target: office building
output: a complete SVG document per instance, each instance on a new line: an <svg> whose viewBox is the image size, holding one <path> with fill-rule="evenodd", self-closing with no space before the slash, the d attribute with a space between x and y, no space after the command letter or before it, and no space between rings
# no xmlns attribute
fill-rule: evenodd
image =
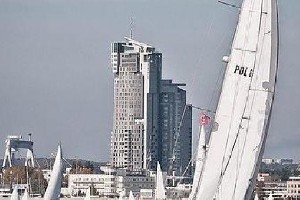
<svg viewBox="0 0 300 200"><path fill-rule="evenodd" d="M138 170L144 168L155 169L158 156L158 117L159 95L162 65L162 57L161 53L156 52L152 46L127 38L125 42L118 42L112 43L111 50L111 62L114 75L114 104L113 127L113 131L111 135L111 164L115 167L125 168L131 170Z"/></svg>
<svg viewBox="0 0 300 200"><path fill-rule="evenodd" d="M160 148L161 155L160 159L162 170L167 172L171 175L183 176L181 175L187 176L191 175L191 169L189 165L191 159L192 153L192 108L190 105L186 105L186 91L179 87L185 86L185 84L172 83L172 80L161 80L160 105L160 130L161 136L160 140L161 144Z"/></svg>
<svg viewBox="0 0 300 200"><path fill-rule="evenodd" d="M169 80L162 80L162 54L156 51L155 48L147 44L139 42L129 38L125 38L126 42L114 42L111 46L111 64L114 76L114 99L113 130L111 136L111 149L110 162L113 167L122 168L133 171L138 171L142 169L156 170L157 160L162 164L163 170L171 174L181 175L186 169L191 158L192 144L192 129L191 106L186 106L186 91L180 88L186 84L176 84ZM191 173L188 170L186 174Z"/></svg>

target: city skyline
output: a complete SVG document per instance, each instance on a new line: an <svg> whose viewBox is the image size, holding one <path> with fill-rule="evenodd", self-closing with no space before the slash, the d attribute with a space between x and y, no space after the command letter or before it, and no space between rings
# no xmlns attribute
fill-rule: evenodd
<svg viewBox="0 0 300 200"><path fill-rule="evenodd" d="M0 25L2 32L0 39L1 46L0 51L0 108L0 157L4 156L4 141L7 135L33 133L34 149L38 157L47 156L56 149L57 143L61 141L67 157L78 157L96 160L107 161L109 156L110 133L112 129L113 93L113 77L111 73L109 47L111 42L121 40L130 33L130 17L133 17L134 25L133 37L157 47L163 54L163 74L168 78L172 77L175 81L187 83L187 102L202 107L209 107L220 69L225 66L221 63L222 56L229 52L231 40L237 18L238 11L208 0L183 2L176 1L170 5L166 2L156 1L151 2L134 0L123 4L118 1L91 1L84 3L77 1L47 1L43 2L33 1L0 1ZM294 0L288 2L279 0L280 47L278 81L275 98L274 109L266 149L266 157L289 157L299 160L299 128L297 124L300 109L299 100L300 94L297 87L300 83L297 77L297 50L300 45L298 38L300 31L296 23L300 20L296 9L300 9L300 3ZM171 11L167 13L164 7L168 7ZM155 16L150 10L155 9ZM184 16L177 15L184 12ZM145 11L147 7L152 8Z"/></svg>

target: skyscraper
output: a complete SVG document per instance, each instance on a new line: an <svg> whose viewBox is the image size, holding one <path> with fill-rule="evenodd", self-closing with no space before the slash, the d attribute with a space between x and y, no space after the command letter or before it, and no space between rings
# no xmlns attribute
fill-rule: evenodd
<svg viewBox="0 0 300 200"><path fill-rule="evenodd" d="M125 38L126 42L114 42L111 46L111 63L114 75L114 99L113 130L111 137L110 163L115 167L125 168L129 170L133 170L148 169L152 170L156 169L157 160L161 162L164 171L179 172L188 165L191 154L192 147L191 142L191 108L186 105L186 91L178 87L185 84L175 84L170 80L162 80L162 54L156 51L155 48L147 44L139 42L129 38Z"/></svg>
<svg viewBox="0 0 300 200"><path fill-rule="evenodd" d="M118 42L112 43L111 50L111 60L114 76L114 104L113 127L113 132L111 136L111 164L115 167L122 167L131 170L138 170L144 168L155 168L158 157L158 148L157 144L158 128L159 96L162 65L162 57L161 53L156 52L152 46L127 38L125 42Z"/></svg>
<svg viewBox="0 0 300 200"><path fill-rule="evenodd" d="M191 173L189 164L192 156L192 108L190 105L186 105L186 91L179 87L185 86L185 84L172 83L172 80L161 80L160 105L160 137L161 145L159 150L160 152L160 158L162 170L168 172L169 175L174 173L179 176L183 175L187 176Z"/></svg>

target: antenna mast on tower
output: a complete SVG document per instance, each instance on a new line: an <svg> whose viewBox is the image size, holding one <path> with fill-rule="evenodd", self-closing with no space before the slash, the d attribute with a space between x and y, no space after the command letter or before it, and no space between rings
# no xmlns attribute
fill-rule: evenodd
<svg viewBox="0 0 300 200"><path fill-rule="evenodd" d="M133 25L134 21L133 23L133 17L131 17L130 20L130 38L133 39Z"/></svg>

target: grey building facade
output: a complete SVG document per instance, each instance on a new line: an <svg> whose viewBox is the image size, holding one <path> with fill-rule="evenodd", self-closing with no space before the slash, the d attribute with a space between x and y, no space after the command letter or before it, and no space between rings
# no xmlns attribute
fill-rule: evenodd
<svg viewBox="0 0 300 200"><path fill-rule="evenodd" d="M189 165L192 155L192 108L190 105L186 105L186 91L179 87L186 85L182 84L172 83L172 80L161 80L160 105L160 143L161 141L160 150L161 154L160 159L162 170L168 172L170 175L174 173L178 176L182 176L183 175L187 176L191 175L191 169Z"/></svg>
<svg viewBox="0 0 300 200"><path fill-rule="evenodd" d="M118 42L112 43L111 50L111 63L114 75L114 103L113 126L113 131L111 135L111 148L110 163L115 167L125 168L129 170L138 170L147 168L154 169L158 158L158 149L157 144L158 128L159 96L161 75L162 63L162 55L149 45L133 40L129 38L125 38L127 42Z"/></svg>

